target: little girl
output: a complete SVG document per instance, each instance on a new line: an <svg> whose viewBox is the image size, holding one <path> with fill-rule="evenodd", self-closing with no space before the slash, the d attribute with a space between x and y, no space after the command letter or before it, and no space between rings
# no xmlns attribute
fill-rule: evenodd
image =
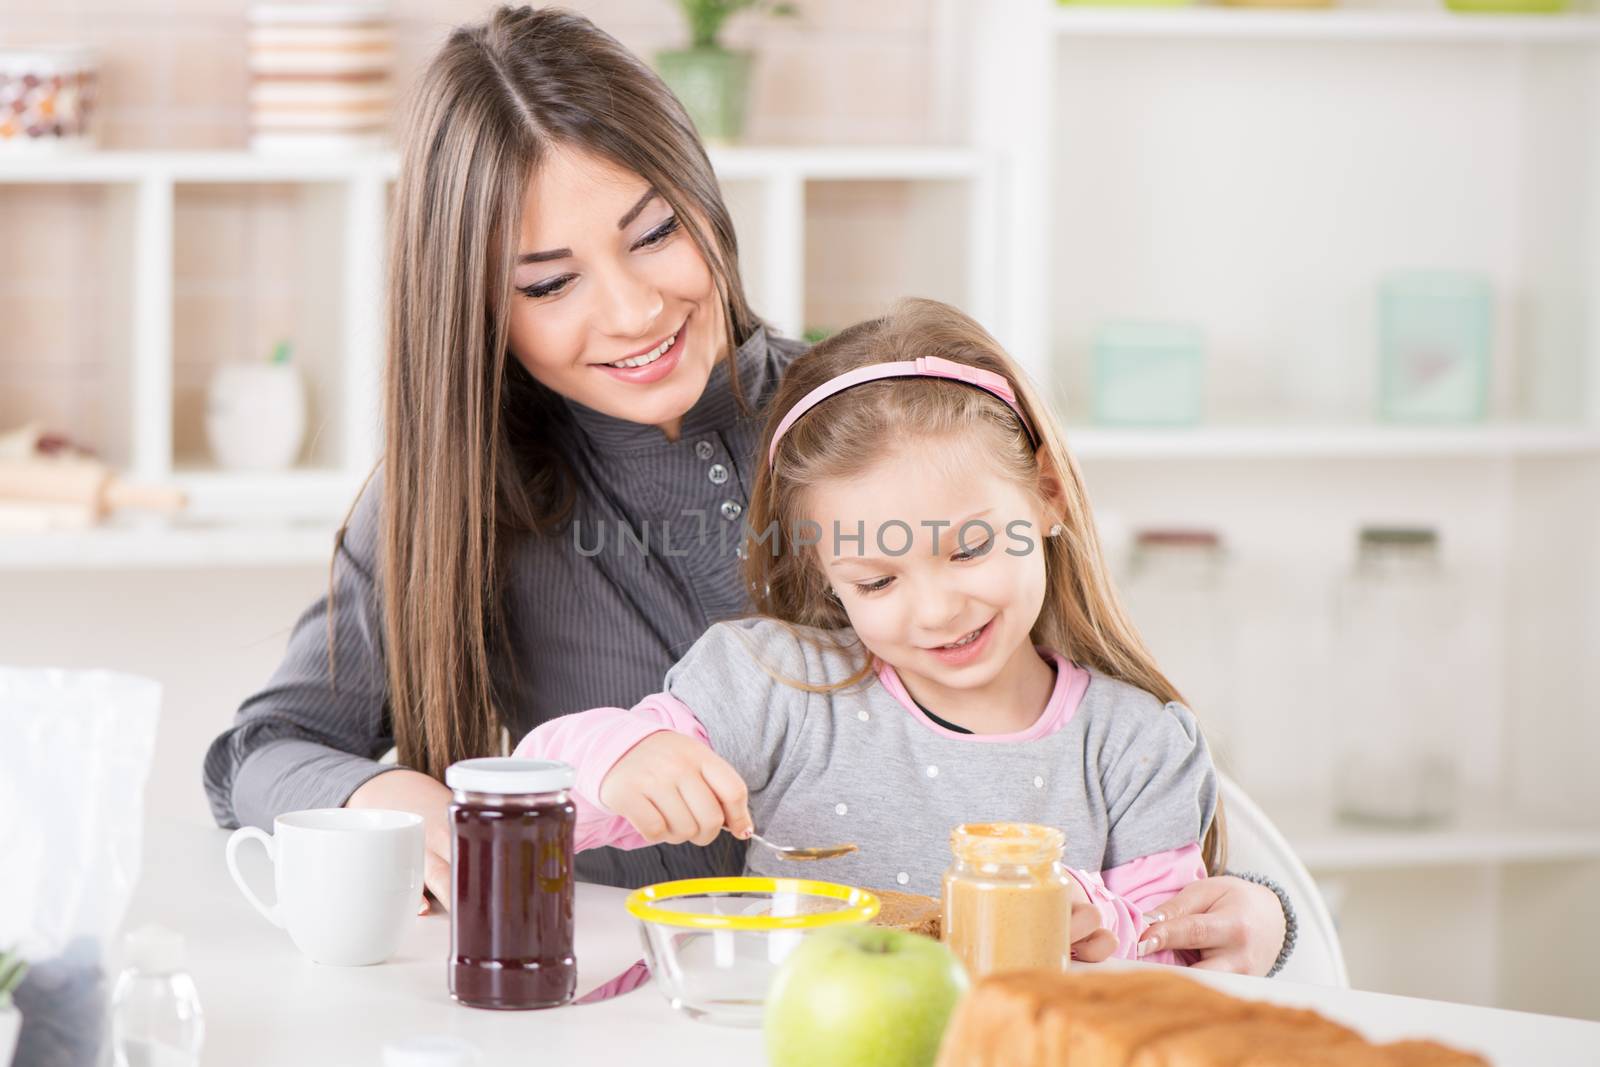
<svg viewBox="0 0 1600 1067"><path fill-rule="evenodd" d="M545 722L522 741L516 755L564 760L576 766L577 848L714 840L724 827L742 838L754 826L777 843L858 843L861 850L811 873L841 882L939 895L951 828L968 822L1034 822L1064 829L1069 870L1124 957L1134 957L1145 914L1222 863L1216 775L1198 727L1122 612L1106 572L1077 466L1019 369L978 324L947 305L915 299L825 341L792 363L776 396L750 503L744 566L759 617L714 625L668 673L663 690L630 709L602 708ZM754 873L792 877L796 868L753 846L746 865Z"/></svg>

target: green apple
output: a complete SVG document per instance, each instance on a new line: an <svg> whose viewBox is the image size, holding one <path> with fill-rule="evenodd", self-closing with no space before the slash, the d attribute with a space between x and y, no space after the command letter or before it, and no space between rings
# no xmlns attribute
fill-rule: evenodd
<svg viewBox="0 0 1600 1067"><path fill-rule="evenodd" d="M767 995L764 1025L770 1067L932 1067L949 1017L968 985L965 969L942 943L910 932L866 926L846 926L820 931L807 937L781 966Z"/></svg>

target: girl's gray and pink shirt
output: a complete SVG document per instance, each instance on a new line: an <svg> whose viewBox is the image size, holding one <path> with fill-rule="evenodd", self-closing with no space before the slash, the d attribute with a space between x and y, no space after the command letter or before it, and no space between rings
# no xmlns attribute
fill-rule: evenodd
<svg viewBox="0 0 1600 1067"><path fill-rule="evenodd" d="M1101 912L1103 925L1117 935L1122 956L1132 956L1147 912L1205 874L1199 844L1216 810L1217 778L1205 743L1190 710L1041 650L1057 671L1052 695L1036 722L1023 732L1001 735L963 734L940 727L919 710L893 668L883 665L863 683L830 692L811 692L784 679L826 686L848 680L862 667L862 652L851 632L804 631L763 618L715 624L667 674L664 689L628 709L603 708L555 719L536 728L516 748L520 757L560 759L576 766L577 848L638 847L647 843L628 823L599 804L599 784L623 754L655 731L672 730L702 739L738 771L749 788L751 816L763 835L784 843L856 842L860 852L827 862L829 881L938 895L950 859L949 832L961 823L1013 821L1059 826L1067 837L1065 862ZM752 874L793 876L768 850L752 848L746 862Z"/></svg>

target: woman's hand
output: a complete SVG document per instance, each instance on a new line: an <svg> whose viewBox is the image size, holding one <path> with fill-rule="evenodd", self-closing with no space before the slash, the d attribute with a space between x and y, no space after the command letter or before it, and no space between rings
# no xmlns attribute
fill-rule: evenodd
<svg viewBox="0 0 1600 1067"><path fill-rule="evenodd" d="M1280 900L1270 889L1232 876L1216 876L1195 881L1161 906L1138 944L1139 956L1162 950L1198 950L1202 958L1193 965L1197 968L1264 976L1271 968L1283 946L1286 923Z"/></svg>
<svg viewBox="0 0 1600 1067"><path fill-rule="evenodd" d="M742 839L753 829L747 805L747 787L735 769L698 739L665 730L646 737L616 762L601 782L598 799L604 807L625 818L650 843L693 843L704 846L713 842L724 827Z"/></svg>
<svg viewBox="0 0 1600 1067"><path fill-rule="evenodd" d="M1072 905L1070 928L1072 960L1092 963L1102 961L1115 954L1119 944L1115 935L1103 926L1099 911L1090 901L1082 886L1074 878L1069 880L1069 888Z"/></svg>
<svg viewBox="0 0 1600 1067"><path fill-rule="evenodd" d="M423 818L425 851L424 870L425 889L447 910L451 897L451 838L448 820L448 810L452 795L448 787L428 775L408 769L399 769L379 774L361 785L344 804L349 808L373 808L408 811ZM418 914L426 914L430 908L425 895Z"/></svg>

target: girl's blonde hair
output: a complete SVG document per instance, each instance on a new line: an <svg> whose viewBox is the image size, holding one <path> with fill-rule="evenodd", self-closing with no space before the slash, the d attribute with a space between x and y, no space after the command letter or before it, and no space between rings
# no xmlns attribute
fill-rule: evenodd
<svg viewBox="0 0 1600 1067"><path fill-rule="evenodd" d="M748 511L751 536L745 543L745 576L758 613L798 626L837 630L851 625L842 603L833 597L816 552L791 536L807 522L807 493L825 482L862 476L889 454L911 442L948 441L944 453L981 451L1003 476L1037 496L1046 514L1061 527L1055 536L1035 536L1046 561L1047 594L1031 640L1060 651L1076 663L1135 686L1168 703L1183 698L1159 668L1120 603L1104 560L1082 476L1045 404L1015 363L979 324L953 307L932 300L903 300L882 317L850 326L791 363L772 403ZM1021 409L1040 442L1037 453L1017 415L1000 399L977 388L940 378L896 378L855 386L828 399L784 434L772 465L764 464L778 421L803 396L838 375L865 365L935 356L998 373L1011 383ZM1207 869L1218 874L1226 864L1224 819L1220 801L1202 847ZM869 659L845 686L866 678L876 666Z"/></svg>
<svg viewBox="0 0 1600 1067"><path fill-rule="evenodd" d="M394 200L389 262L380 556L387 706L401 763L440 779L450 762L503 749L503 724L491 661L509 678L515 666L500 602L505 553L517 539L559 530L574 504L574 430L561 398L535 381L508 351L508 321L523 201L531 177L554 147L576 148L639 174L669 204L708 265L720 291L729 347L740 345L760 324L743 295L733 225L704 148L679 102L644 63L582 16L555 9L501 7L480 24L455 29L432 60L414 92ZM743 404L736 366L730 358L729 385Z"/></svg>

